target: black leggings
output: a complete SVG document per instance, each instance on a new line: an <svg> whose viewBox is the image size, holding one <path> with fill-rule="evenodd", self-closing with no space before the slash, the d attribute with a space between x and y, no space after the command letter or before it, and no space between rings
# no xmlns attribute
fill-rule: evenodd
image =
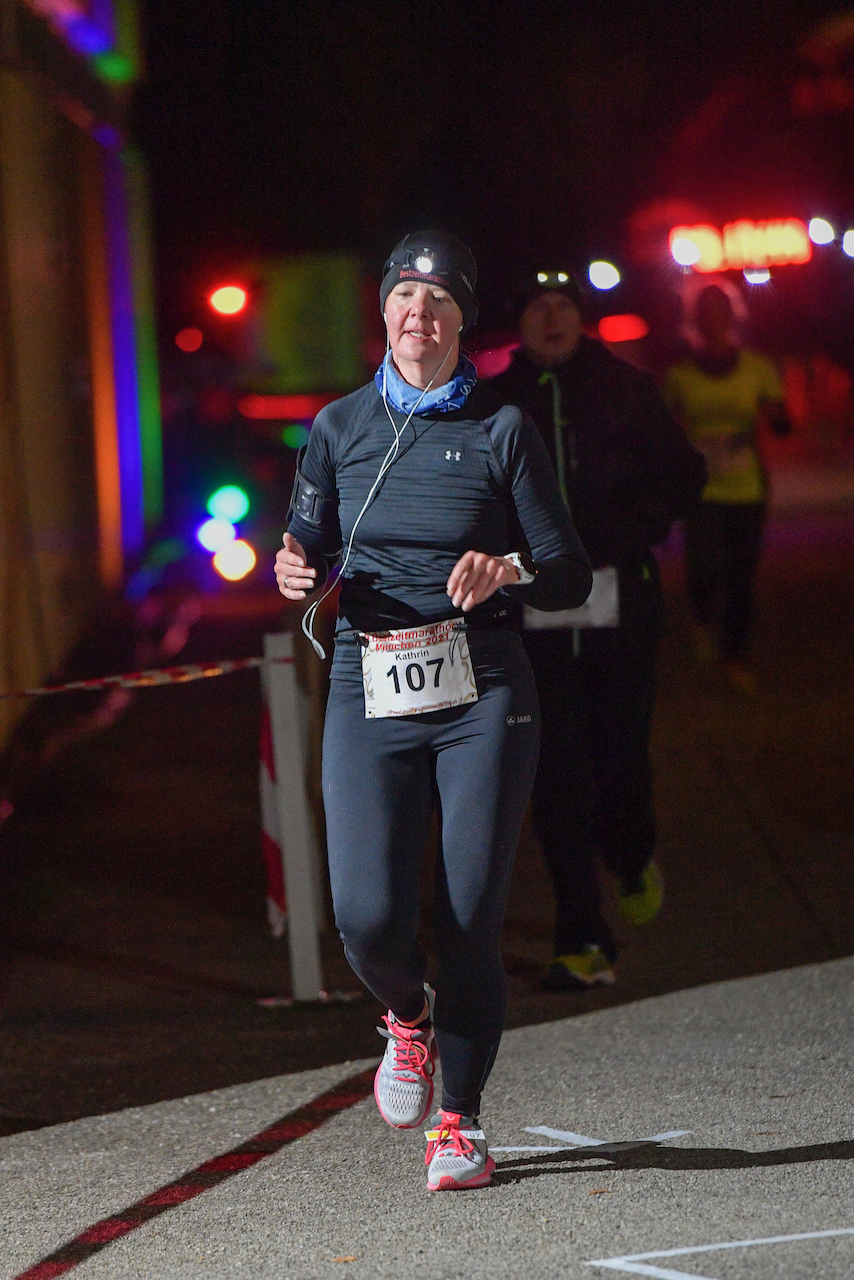
<svg viewBox="0 0 854 1280"><path fill-rule="evenodd" d="M331 882L336 920L350 964L367 987L403 1021L415 1020L423 1007L426 958L417 941L419 875L434 804L439 800L440 830L433 920L438 957L434 1025L443 1075L443 1108L466 1114L478 1114L481 1090L491 1069L503 1029L508 999L499 942L514 856L537 765L539 714L533 675L518 636L511 632L471 632L469 638L479 694L476 704L418 716L365 720L361 683L333 678L326 716L323 761L323 786Z"/></svg>
<svg viewBox="0 0 854 1280"><path fill-rule="evenodd" d="M746 650L753 617L754 583L767 507L762 502L739 504L702 501L685 522L688 595L695 620L702 625L710 626L719 621L722 655L727 659L740 659Z"/></svg>
<svg viewBox="0 0 854 1280"><path fill-rule="evenodd" d="M651 627L634 617L628 637L625 625L606 634L583 631L576 656L571 631L532 631L524 639L535 670L542 711L541 753L532 806L533 822L554 887L556 900L554 955L577 954L588 944L598 944L612 960L617 957L616 941L602 911L602 892L594 863L597 852L610 872L622 880L635 881L653 855L656 838L649 742L654 696L656 637Z"/></svg>

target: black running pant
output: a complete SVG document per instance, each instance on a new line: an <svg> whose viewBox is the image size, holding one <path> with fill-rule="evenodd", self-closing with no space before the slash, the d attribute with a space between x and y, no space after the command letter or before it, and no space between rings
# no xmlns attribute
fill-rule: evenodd
<svg viewBox="0 0 854 1280"><path fill-rule="evenodd" d="M687 574L687 590L694 617L704 627L719 623L722 656L730 660L742 658L746 650L753 617L754 582L760 551L766 508L763 502L741 504L704 501L699 503L685 523Z"/></svg>
<svg viewBox="0 0 854 1280"><path fill-rule="evenodd" d="M475 704L419 716L366 720L361 683L332 679L324 738L323 781L330 873L336 921L350 965L375 996L405 1022L417 1019L423 1006L427 960L416 938L419 919L419 876L434 805L439 802L440 826L433 922L438 961L434 1026L443 1075L443 1108L477 1115L481 1092L497 1052L506 1013L506 987L499 942L514 856L537 765L539 718L534 679L518 635L505 631L469 633L479 696Z"/></svg>
<svg viewBox="0 0 854 1280"><path fill-rule="evenodd" d="M525 632L525 645L535 673L541 710L541 748L532 806L533 823L554 888L556 902L554 955L577 954L588 944L598 944L612 960L616 957L616 941L602 911L602 894L595 863L597 854L611 873L623 881L635 881L653 855L656 837L649 742L655 694L656 653L662 626L663 604L656 564L651 556L648 565L620 566L620 627L582 630L577 638L571 630Z"/></svg>

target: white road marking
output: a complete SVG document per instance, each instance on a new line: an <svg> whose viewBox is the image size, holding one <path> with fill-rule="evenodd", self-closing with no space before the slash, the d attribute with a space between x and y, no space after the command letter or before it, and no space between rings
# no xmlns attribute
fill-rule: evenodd
<svg viewBox="0 0 854 1280"><path fill-rule="evenodd" d="M669 1131L649 1137L622 1142L611 1142L544 1126L526 1127L524 1131L536 1135L540 1135L571 1144L570 1146L534 1146L490 1147L491 1154L499 1154L574 1151L594 1149L597 1154L625 1151L683 1136L689 1135L691 1131Z"/></svg>
<svg viewBox="0 0 854 1280"><path fill-rule="evenodd" d="M516 1152L529 1151L577 1151L578 1147L489 1147L489 1156L506 1156L515 1155Z"/></svg>
<svg viewBox="0 0 854 1280"><path fill-rule="evenodd" d="M711 1277L701 1277L694 1273L689 1273L651 1266L640 1263L631 1263L622 1258L614 1260L598 1260L593 1263L585 1263L585 1265L596 1265L622 1271L626 1273L654 1277L658 1280L715 1280Z"/></svg>
<svg viewBox="0 0 854 1280"><path fill-rule="evenodd" d="M696 1273L687 1273L666 1268L647 1265L644 1260L682 1256L740 1248L789 1243L799 1241L854 1235L854 1228L846 1228L725 1242L586 1261L584 1265L600 1267L631 1274L653 1277L657 1280L714 1280L714 1277L700 1276Z"/></svg>
<svg viewBox="0 0 854 1280"><path fill-rule="evenodd" d="M604 1145L605 1141L566 1131L556 1129L546 1126L525 1126L525 1132L551 1138L581 1147Z"/></svg>

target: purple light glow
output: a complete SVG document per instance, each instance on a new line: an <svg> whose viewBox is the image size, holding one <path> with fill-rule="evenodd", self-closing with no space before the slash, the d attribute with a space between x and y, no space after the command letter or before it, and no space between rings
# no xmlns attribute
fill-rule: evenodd
<svg viewBox="0 0 854 1280"><path fill-rule="evenodd" d="M102 154L109 261L110 287L122 513L122 536L125 552L133 554L142 547L144 539L143 483L132 276L128 231L128 213L124 166L119 154L107 150Z"/></svg>
<svg viewBox="0 0 854 1280"><path fill-rule="evenodd" d="M112 47L112 39L109 33L88 19L75 17L62 22L62 29L67 40L77 52L89 57L108 52Z"/></svg>
<svg viewBox="0 0 854 1280"><path fill-rule="evenodd" d="M92 136L99 144L108 149L113 150L117 150L121 148L123 144L122 138L119 132L113 126L105 124L98 124L92 131Z"/></svg>
<svg viewBox="0 0 854 1280"><path fill-rule="evenodd" d="M74 50L86 57L94 57L112 51L115 46L114 0L27 0L30 6L53 22Z"/></svg>

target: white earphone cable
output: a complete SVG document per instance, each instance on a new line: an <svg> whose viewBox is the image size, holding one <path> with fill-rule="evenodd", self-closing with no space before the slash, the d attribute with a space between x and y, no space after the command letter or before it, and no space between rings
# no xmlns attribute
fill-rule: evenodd
<svg viewBox="0 0 854 1280"><path fill-rule="evenodd" d="M398 457L401 438L421 403L445 365L453 349L453 342L442 362L412 408L398 431L388 405L387 390L387 369L390 344L387 332L386 353L383 362L383 377L382 400L395 437L385 455L366 499L353 525L345 554L338 573L320 597L309 606L302 618L301 629L319 658L325 659L327 653L313 633L315 619L319 607L332 591L344 573L352 553L355 535L360 522L371 503L381 482Z"/></svg>

